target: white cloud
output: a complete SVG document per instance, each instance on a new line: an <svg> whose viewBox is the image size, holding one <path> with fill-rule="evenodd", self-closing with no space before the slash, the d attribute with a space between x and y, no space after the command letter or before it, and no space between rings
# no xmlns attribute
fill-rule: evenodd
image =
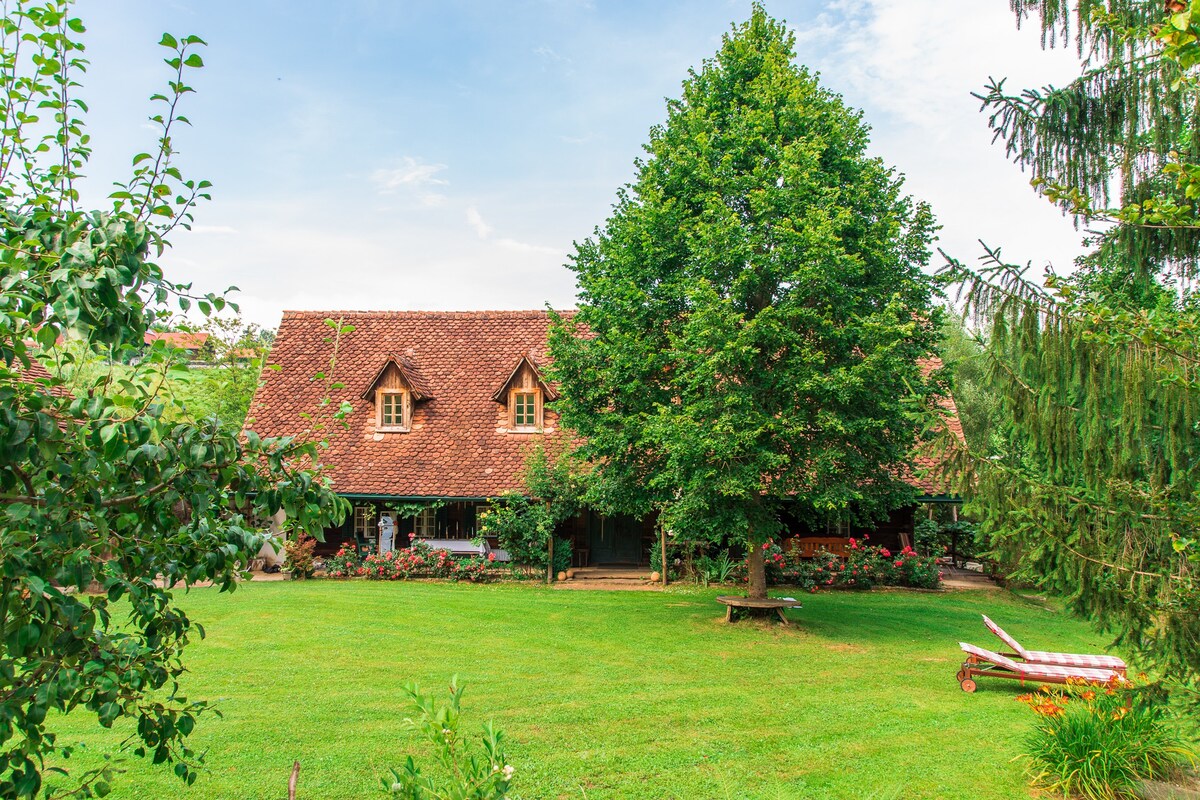
<svg viewBox="0 0 1200 800"><path fill-rule="evenodd" d="M562 63L571 63L571 59L562 55L547 45L542 45L534 49L534 53L539 56L548 61Z"/></svg>
<svg viewBox="0 0 1200 800"><path fill-rule="evenodd" d="M569 144L578 145L586 144L597 138L594 133L590 132L581 136L568 136L564 135L559 137L561 141Z"/></svg>
<svg viewBox="0 0 1200 800"><path fill-rule="evenodd" d="M449 182L435 176L447 168L445 164L428 164L409 156L404 156L401 165L393 168L381 168L374 171L371 176L372 181L378 185L381 193L392 193L404 187L419 187L433 185L445 185Z"/></svg>
<svg viewBox="0 0 1200 800"><path fill-rule="evenodd" d="M503 248L514 251L528 253L534 253L559 256L564 255L563 251L556 248L522 242L508 238L496 240L497 245Z"/></svg>
<svg viewBox="0 0 1200 800"><path fill-rule="evenodd" d="M939 243L951 254L971 263L982 251L977 239L1001 247L1016 262L1032 261L1037 268L1052 262L1059 271L1070 271L1072 259L1081 253L1081 236L1053 205L1038 197L1029 186L1029 177L1005 157L1001 143L994 144L979 102L970 92L981 91L989 77L1008 77L1011 90L1051 83L1064 84L1080 71L1073 49L1042 51L1037 30L1016 28L1015 19L1004 3L973 3L949 13L944 0L859 0L853 3L831 2L814 27L828 50L813 42L816 57L808 62L822 71L822 83L842 93L849 105L862 108L873 129L871 150L907 176L906 190L931 203L942 226ZM937 19L935 36L929 22ZM807 47L799 47L804 62ZM808 40L803 30L797 39Z"/></svg>
<svg viewBox="0 0 1200 800"><path fill-rule="evenodd" d="M472 206L466 209L466 217L469 224L476 233L480 239L485 239L492 233L493 228L484 221L476 207Z"/></svg>

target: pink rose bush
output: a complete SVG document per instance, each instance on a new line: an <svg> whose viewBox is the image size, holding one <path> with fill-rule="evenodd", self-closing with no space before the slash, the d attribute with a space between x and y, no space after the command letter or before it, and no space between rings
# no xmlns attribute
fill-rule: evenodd
<svg viewBox="0 0 1200 800"><path fill-rule="evenodd" d="M457 557L444 549L434 549L421 540L410 537L412 544L408 548L379 553L372 553L360 559L353 542L343 543L335 556L328 560L326 570L328 577L359 577L375 580L403 580L417 578L438 578L459 581L482 582L493 576L488 567L493 566L494 556Z"/></svg>
<svg viewBox="0 0 1200 800"><path fill-rule="evenodd" d="M870 545L851 537L846 558L827 552L822 552L812 559L800 559L796 549L786 552L773 541L766 542L763 551L768 583L775 585L788 585L815 592L820 588L841 588L868 589L874 586L893 586L932 589L940 587L941 573L935 557L920 555L910 547L905 547L897 554L884 547ZM743 561L739 574L740 579L745 580L748 566Z"/></svg>

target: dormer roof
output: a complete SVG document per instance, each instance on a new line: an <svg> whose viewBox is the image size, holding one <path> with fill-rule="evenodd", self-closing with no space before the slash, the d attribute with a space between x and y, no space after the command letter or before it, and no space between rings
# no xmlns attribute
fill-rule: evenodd
<svg viewBox="0 0 1200 800"><path fill-rule="evenodd" d="M544 400L551 401L557 399L558 394L549 383L545 381L534 359L528 354L520 357L504 382L492 395L492 399L503 404L508 402L508 393L517 379L521 376L523 369L527 369L531 374L537 386L542 389Z"/></svg>
<svg viewBox="0 0 1200 800"><path fill-rule="evenodd" d="M374 377L360 396L362 399L373 401L375 393L388 373L389 369L393 369L397 372L410 393L414 403L432 399L433 395L426 380L410 357L391 355L386 358Z"/></svg>

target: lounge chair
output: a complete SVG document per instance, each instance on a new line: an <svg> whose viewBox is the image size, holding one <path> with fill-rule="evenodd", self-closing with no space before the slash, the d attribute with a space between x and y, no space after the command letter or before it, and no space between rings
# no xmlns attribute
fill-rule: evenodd
<svg viewBox="0 0 1200 800"><path fill-rule="evenodd" d="M1094 669L1112 670L1122 675L1126 675L1127 665L1120 657L1101 655L1063 653L1042 651L1027 651L1022 645L985 615L983 615L983 620L988 629L1008 645L1015 652L1002 654L1032 664L1058 665Z"/></svg>
<svg viewBox="0 0 1200 800"><path fill-rule="evenodd" d="M1125 683L1125 678L1123 674L1110 669L1085 668L1072 665L1057 665L1015 661L1009 657L960 641L960 647L967 655L967 659L962 665L956 676L963 691L974 692L976 688L975 677L982 675L1042 683L1065 684L1070 678L1098 683Z"/></svg>

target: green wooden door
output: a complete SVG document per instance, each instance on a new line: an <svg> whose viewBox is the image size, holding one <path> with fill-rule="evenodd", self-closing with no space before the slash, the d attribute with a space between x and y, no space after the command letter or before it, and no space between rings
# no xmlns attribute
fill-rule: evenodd
<svg viewBox="0 0 1200 800"><path fill-rule="evenodd" d="M636 519L623 515L606 518L592 512L590 522L590 564L595 565L637 565L641 560L641 527Z"/></svg>

